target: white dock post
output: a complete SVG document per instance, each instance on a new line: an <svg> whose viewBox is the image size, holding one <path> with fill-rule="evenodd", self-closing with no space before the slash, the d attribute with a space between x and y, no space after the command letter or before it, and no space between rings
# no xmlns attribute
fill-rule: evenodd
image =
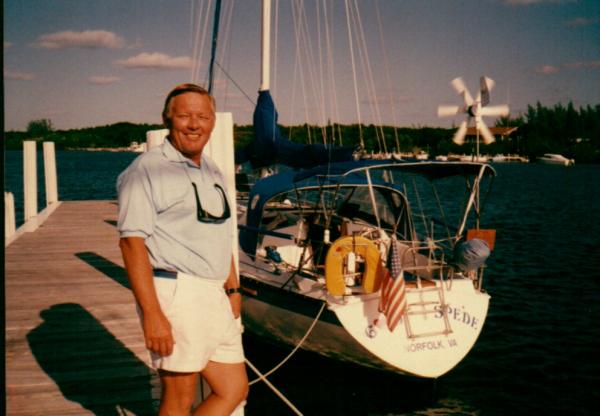
<svg viewBox="0 0 600 416"><path fill-rule="evenodd" d="M169 132L169 129L162 129L158 130L152 130L146 132L146 151L147 151L154 147L161 145L164 141Z"/></svg>
<svg viewBox="0 0 600 416"><path fill-rule="evenodd" d="M14 195L10 192L4 192L5 216L5 247L10 238L15 234L16 228L16 221L15 212Z"/></svg>
<svg viewBox="0 0 600 416"><path fill-rule="evenodd" d="M44 142L43 147L44 163L46 195L46 207L58 201L57 180L56 162L55 153L55 142Z"/></svg>
<svg viewBox="0 0 600 416"><path fill-rule="evenodd" d="M37 156L36 151L36 141L23 141L23 156L24 198L24 221L27 231L34 231L37 227L37 222L36 217L38 212L37 205L37 165L36 160Z"/></svg>

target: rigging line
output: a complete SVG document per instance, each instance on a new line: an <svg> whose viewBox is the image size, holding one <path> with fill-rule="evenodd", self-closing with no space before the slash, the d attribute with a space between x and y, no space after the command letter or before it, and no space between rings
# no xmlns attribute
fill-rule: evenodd
<svg viewBox="0 0 600 416"><path fill-rule="evenodd" d="M268 387L272 389L275 394L297 415L302 416L302 414L277 388L267 379L265 377L246 357L245 360L246 364L259 376L259 379L263 381Z"/></svg>
<svg viewBox="0 0 600 416"><path fill-rule="evenodd" d="M301 8L298 6L292 7L294 21L294 25L296 37L296 55L295 70L298 69L299 78L300 78L301 89L306 92L306 87L305 83L304 74L300 66L300 63L302 59L302 50L300 41L301 37L300 11L295 8L296 7ZM306 94L303 94L303 100L305 117L305 121L307 128L308 142L312 145L312 133L308 117L308 106L306 100Z"/></svg>
<svg viewBox="0 0 600 416"><path fill-rule="evenodd" d="M248 383L250 385L254 384L260 380L272 374L276 371L292 357L305 341L311 333L313 329L317 323L322 313L327 305L327 302L324 301L320 309L307 331L294 348L282 361L270 370L260 377Z"/></svg>
<svg viewBox="0 0 600 416"><path fill-rule="evenodd" d="M215 63L223 72L226 76L238 89L248 100L254 107L256 104L252 99L243 89L230 75L220 64L217 60Z"/></svg>
<svg viewBox="0 0 600 416"><path fill-rule="evenodd" d="M327 146L326 121L326 113L324 92L323 83L322 56L321 25L321 21L317 3L315 3L315 9L317 29L317 60L315 56L312 39L308 24L308 19L305 11L303 20L306 36L307 53L310 64L308 68L311 82L311 90L315 98L314 101L318 104L316 107L317 122L320 126L321 133L323 144Z"/></svg>
<svg viewBox="0 0 600 416"><path fill-rule="evenodd" d="M379 146L379 150L382 151L387 152L387 148L384 139L382 123L372 69L370 62L364 29L357 0L354 0L354 4L356 24L358 28L357 33L357 39L359 42L359 51L362 59L361 62L366 79L366 85L371 104L371 113L375 120L375 131Z"/></svg>
<svg viewBox="0 0 600 416"><path fill-rule="evenodd" d="M351 28L350 21L350 15L348 3L348 0L345 0L346 18L348 34L348 39L350 47L351 62L352 64L353 81L355 97L355 102L357 113L359 133L359 136L361 147L365 148L364 144L363 133L361 124L362 124L358 93L358 89L356 72L356 68L352 38Z"/></svg>
<svg viewBox="0 0 600 416"><path fill-rule="evenodd" d="M415 196L420 213L420 216L423 222L423 228L427 237L428 229L427 219L426 217L419 192L415 177L413 175L412 179L414 192L415 192Z"/></svg>
<svg viewBox="0 0 600 416"><path fill-rule="evenodd" d="M366 40L365 33L363 26L362 19L360 16L360 12L358 8L358 4L356 4L356 8L358 17L358 21L360 29L361 40L363 45L364 55L364 60L366 69L368 84L370 88L371 102L373 103L371 107L374 114L373 115L376 121L376 134L379 140L381 140L380 151L387 152L387 145L385 141L385 137L378 96L370 58Z"/></svg>
<svg viewBox="0 0 600 416"><path fill-rule="evenodd" d="M315 82L313 73L315 65L311 51L311 45L308 27L308 20L306 17L304 2L303 0L299 2L298 9L298 20L300 53L304 58L304 62L308 62L308 64L303 66L308 69L306 74L300 69L302 77L302 89L306 123L312 134L312 125L309 110L308 98L307 89L310 87L313 92L311 95L314 99L312 105L318 108L318 104L319 102L314 91ZM305 79L309 77L310 83Z"/></svg>
<svg viewBox="0 0 600 416"><path fill-rule="evenodd" d="M445 230L449 239L452 239L452 237L448 226L448 222L445 215L445 212L441 204L441 200L436 186L435 186L433 182L429 183L431 184L432 190L441 216L444 227Z"/></svg>
<svg viewBox="0 0 600 416"><path fill-rule="evenodd" d="M200 64L205 54L205 48L208 43L208 30L210 26L209 22L212 15L210 11L213 5L213 0L209 0L207 5L206 14L204 18L203 28L202 33L201 48L199 57L199 64L196 69L197 72L196 77L197 80L200 80L200 74L201 66ZM205 85L208 83L208 68L207 66L204 79Z"/></svg>
<svg viewBox="0 0 600 416"><path fill-rule="evenodd" d="M272 48L273 54L273 63L272 80L273 92L277 91L277 87L278 73L277 69L278 55L278 49L279 27L279 0L275 0L275 6L274 13L275 17L274 28L275 29L274 34L274 41L273 43L274 47Z"/></svg>
<svg viewBox="0 0 600 416"><path fill-rule="evenodd" d="M233 2L226 2L224 6L224 11L221 13L224 15L222 27L224 28L219 31L223 33L222 41L220 43L221 47L219 51L216 56L216 60L221 55L221 62L225 56L231 57L231 44L232 26L233 6L234 8Z"/></svg>
<svg viewBox="0 0 600 416"><path fill-rule="evenodd" d="M292 16L292 21L294 29L295 36L294 37L295 42L294 57L293 69L292 84L292 98L289 103L290 107L289 113L291 119L295 113L296 87L298 75L298 42L296 17L294 16L296 15L294 3L293 2L291 6ZM292 136L292 131L293 127L290 126L289 135L290 140Z"/></svg>
<svg viewBox="0 0 600 416"><path fill-rule="evenodd" d="M327 110L326 112L325 95L323 67L323 49L322 45L321 22L320 14L319 9L319 0L315 4L315 9L317 25L317 37L318 57L319 63L318 67L319 71L319 76L318 78L320 87L319 89L319 93L321 101L322 121L322 125L321 130L324 144L327 145L328 141L326 125L326 121L325 121Z"/></svg>
<svg viewBox="0 0 600 416"><path fill-rule="evenodd" d="M206 38L206 34L208 26L208 21L210 14L209 12L212 4L212 0L208 0L202 4L206 4L206 8L204 12L204 21L202 24L203 28L202 33L200 39L198 37L200 34L200 19L198 22L199 26L197 28L197 36L195 40L195 51L197 51L194 58L195 66L194 72L192 75L192 79L194 83L199 81L200 66L204 53L204 49Z"/></svg>
<svg viewBox="0 0 600 416"><path fill-rule="evenodd" d="M278 7L275 10L275 44L274 57L273 61L276 62L277 58L277 54L278 32ZM273 122L272 135L271 139L274 144L276 139L277 124L276 126L277 121L275 116L277 111L274 105L272 117ZM276 70L268 73L276 75ZM271 84L271 80L269 78L270 87L271 89L271 85L275 86L275 84ZM269 48L270 53L272 53L273 49ZM278 6L278 2L276 2L276 7Z"/></svg>
<svg viewBox="0 0 600 416"><path fill-rule="evenodd" d="M325 39L327 50L327 60L329 71L329 88L332 99L332 109L335 120L340 120L339 113L338 100L337 98L334 67L333 51L332 42L333 44L332 34L330 34L330 28L332 24L327 12L327 4L333 5L330 3L323 1L323 9L325 25ZM332 141L335 145L335 121L332 125ZM339 139L339 144L343 146L343 142L341 134L341 127L338 125Z"/></svg>
<svg viewBox="0 0 600 416"><path fill-rule="evenodd" d="M225 66L230 67L231 51L230 40L231 34L233 10L233 2L227 2L225 5L225 22L223 31L225 35L223 41L221 42L222 46L220 55L227 61ZM223 102L223 107L227 108L228 95L229 89L229 83L224 83Z"/></svg>
<svg viewBox="0 0 600 416"><path fill-rule="evenodd" d="M199 44L198 40L200 36L200 18L196 19L192 15L192 24L195 25L191 28L191 32L193 32L192 38L190 40L192 44L192 67L190 77L191 82L195 83L196 81L195 76L196 72L196 68L198 64L198 52ZM203 1L199 6L197 12L198 16L203 16L202 8L205 3ZM193 4L195 3L195 0L192 0ZM194 16L196 13L194 10Z"/></svg>
<svg viewBox="0 0 600 416"><path fill-rule="evenodd" d="M191 6L190 15L190 23L189 42L189 46L190 50L193 48L194 44L193 45L194 33L194 24L195 18L194 20L195 14L195 0L190 0L190 8Z"/></svg>
<svg viewBox="0 0 600 416"><path fill-rule="evenodd" d="M206 24L202 22L203 17L208 19L210 4L209 5L210 0L203 0L200 5L198 12L198 17L196 21L196 35L194 39L193 66L192 78L192 82L197 83L199 82L198 76L202 58L203 50L204 37L202 33L202 28L206 28Z"/></svg>
<svg viewBox="0 0 600 416"><path fill-rule="evenodd" d="M308 77L311 74L310 69L314 65L311 61L311 56L308 51L307 42L308 44L307 35L308 31L302 23L306 23L306 19L303 19L304 15L304 0L299 0L298 3L299 4L297 12L298 22L298 40L300 48L300 54L304 56L304 62L308 62L308 64L304 66L309 68L308 73ZM304 72L300 66L300 71L303 95L302 93L302 99L304 103L304 118L312 135L311 123L309 118L308 107L307 83Z"/></svg>
<svg viewBox="0 0 600 416"><path fill-rule="evenodd" d="M382 24L379 6L379 0L376 0L375 3L376 17L377 17L379 33L380 42L384 60L384 67L386 78L387 88L389 93L389 97L394 127L393 129L394 133L396 147L396 151L400 153L400 147L398 133L398 124L396 116L395 101L392 94L392 90L389 67L389 61L387 51L385 44L385 40L383 34L383 26Z"/></svg>

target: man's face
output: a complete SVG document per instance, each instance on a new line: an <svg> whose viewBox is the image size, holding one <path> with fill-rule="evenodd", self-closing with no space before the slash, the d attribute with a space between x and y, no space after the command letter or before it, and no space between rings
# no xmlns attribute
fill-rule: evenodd
<svg viewBox="0 0 600 416"><path fill-rule="evenodd" d="M209 97L195 92L189 92L176 96L172 99L170 136L172 145L177 149L185 156L199 164L202 151L209 139L215 124L215 114Z"/></svg>

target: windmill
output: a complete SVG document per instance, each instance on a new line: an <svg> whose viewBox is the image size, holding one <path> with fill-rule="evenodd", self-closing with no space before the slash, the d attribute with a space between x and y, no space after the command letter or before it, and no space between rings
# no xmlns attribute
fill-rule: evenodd
<svg viewBox="0 0 600 416"><path fill-rule="evenodd" d="M489 144L495 141L494 137L482 119L483 116L504 116L509 114L509 109L508 105L488 106L490 99L490 92L495 84L493 80L483 75L480 79L480 90L477 96L476 100L474 100L466 87L462 78L458 77L451 81L451 85L463 99L464 106L439 105L438 110L438 117L466 114L468 116L462 122L454 135L453 140L456 144L461 145L464 143L466 133L471 120L475 120L475 125L477 133L477 156L479 156L479 135L481 135L485 144Z"/></svg>

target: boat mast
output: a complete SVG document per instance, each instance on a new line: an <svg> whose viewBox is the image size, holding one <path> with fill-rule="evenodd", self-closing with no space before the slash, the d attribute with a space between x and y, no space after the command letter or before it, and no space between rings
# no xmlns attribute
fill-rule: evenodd
<svg viewBox="0 0 600 416"><path fill-rule="evenodd" d="M209 68L209 74L208 90L209 94L212 94L213 85L214 81L214 64L216 56L217 42L219 30L220 15L221 7L221 0L217 0L215 6L215 12L213 26L211 53Z"/></svg>
<svg viewBox="0 0 600 416"><path fill-rule="evenodd" d="M261 78L259 91L266 91L270 89L270 42L271 0L262 0L262 28L261 51Z"/></svg>

